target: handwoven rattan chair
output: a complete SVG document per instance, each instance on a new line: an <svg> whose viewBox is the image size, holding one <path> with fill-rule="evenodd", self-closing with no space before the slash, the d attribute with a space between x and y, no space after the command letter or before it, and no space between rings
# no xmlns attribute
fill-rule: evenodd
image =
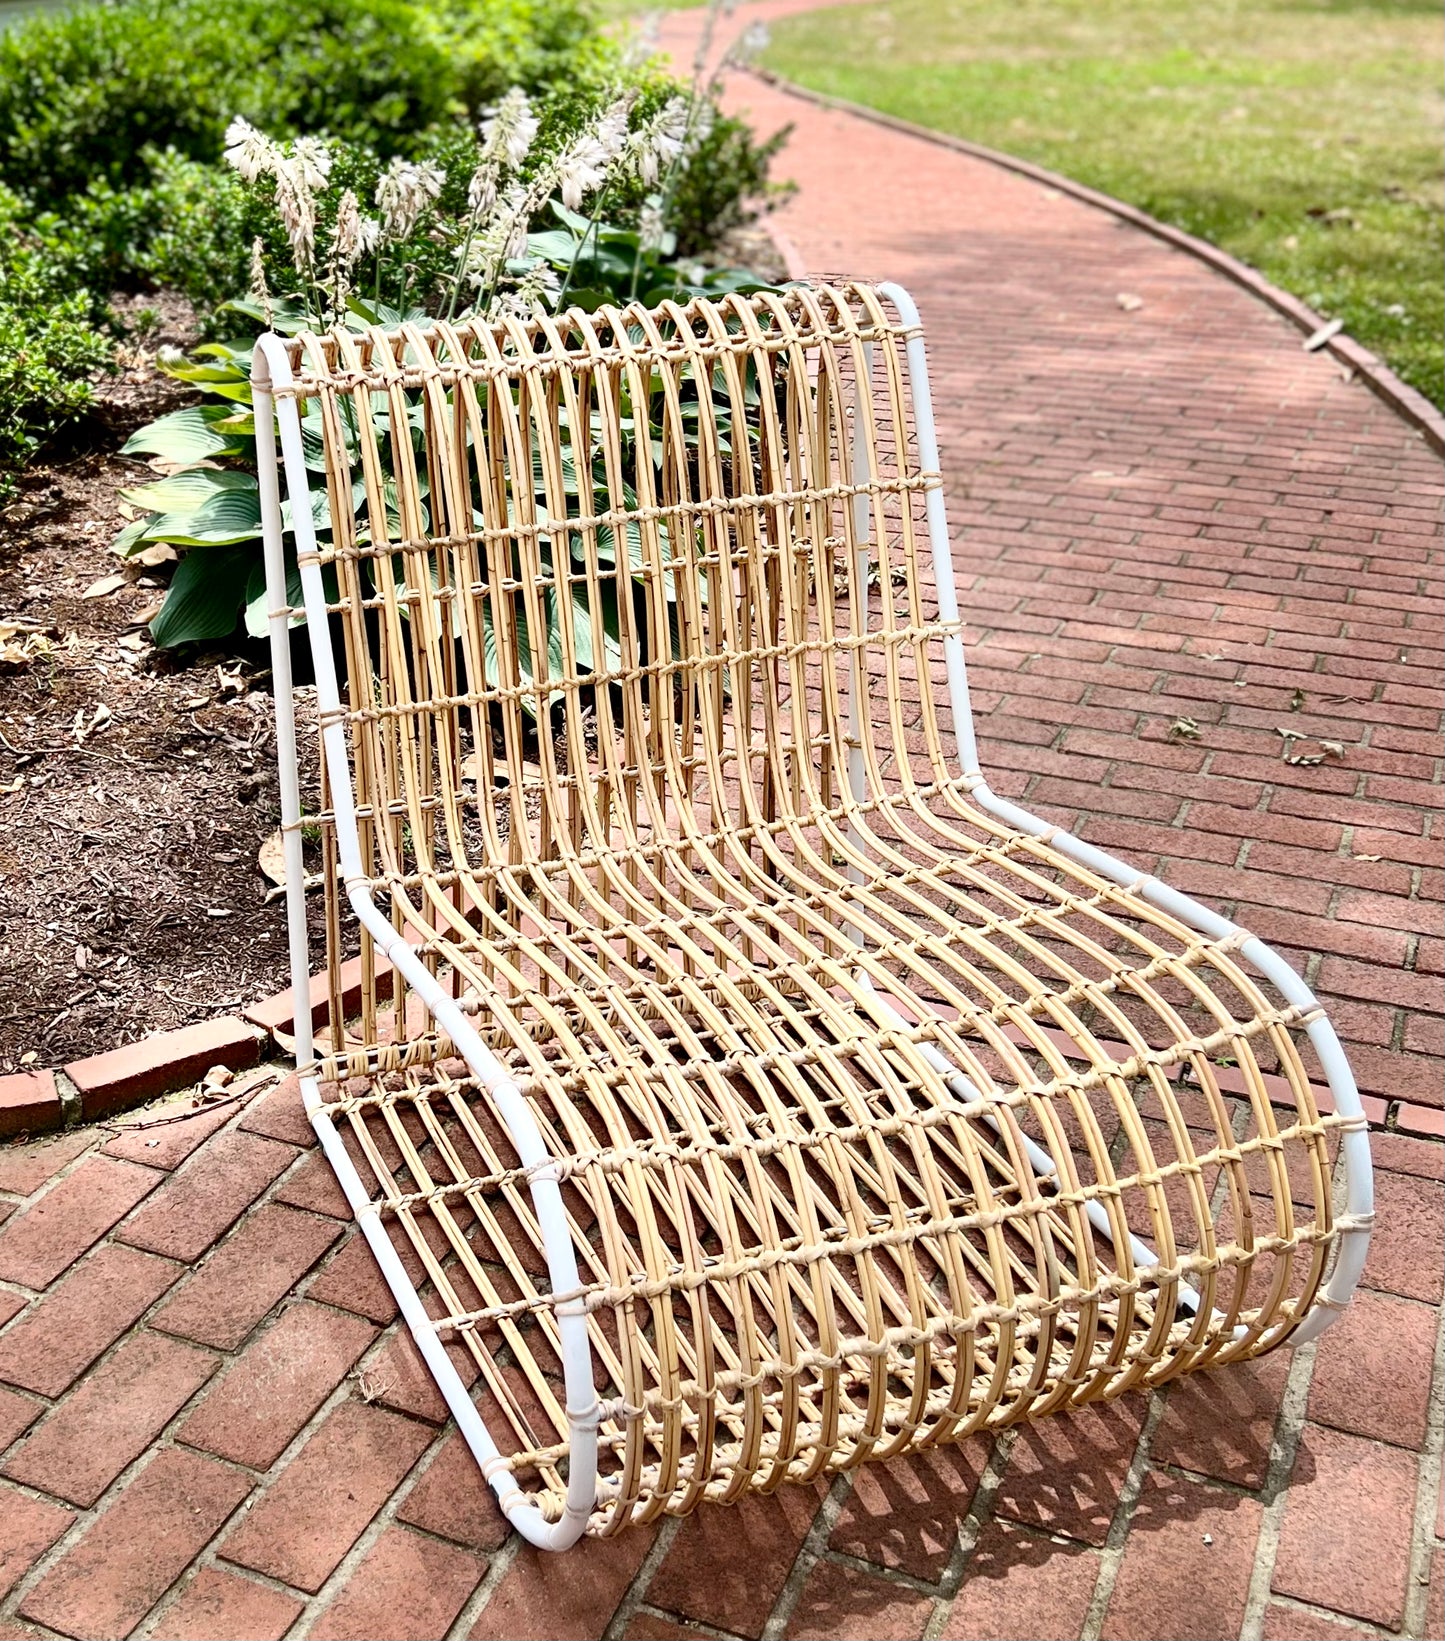
<svg viewBox="0 0 1445 1641"><path fill-rule="evenodd" d="M919 318L900 288L842 285L544 318L260 341L254 365L301 1088L319 1137L426 1361L503 1507L528 1540L549 1547L1069 1408L1314 1336L1350 1298L1367 1245L1372 1189L1362 1107L1333 1029L1287 963L1231 922L994 794L979 771ZM288 629L304 611L317 684L300 762ZM326 979L308 991L312 938L325 943ZM290 506L283 513L273 428L278 428Z"/></svg>

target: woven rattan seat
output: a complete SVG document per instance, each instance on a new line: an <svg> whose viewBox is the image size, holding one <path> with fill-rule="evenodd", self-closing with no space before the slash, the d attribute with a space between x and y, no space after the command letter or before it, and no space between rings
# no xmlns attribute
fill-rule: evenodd
<svg viewBox="0 0 1445 1641"><path fill-rule="evenodd" d="M978 766L919 320L903 291L848 284L545 319L261 341L255 367L301 1083L315 1127L431 1370L504 1507L530 1540L548 1546L1050 1413L1314 1336L1350 1297L1368 1238L1371 1181L1361 1105L1331 1026L1288 964L1232 923L995 795ZM290 625L305 608L318 703L292 689ZM273 414L290 498L282 523Z"/></svg>

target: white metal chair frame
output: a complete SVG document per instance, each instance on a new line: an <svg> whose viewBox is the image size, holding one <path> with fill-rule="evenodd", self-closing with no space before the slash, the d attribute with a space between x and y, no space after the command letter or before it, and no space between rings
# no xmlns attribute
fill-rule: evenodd
<svg viewBox="0 0 1445 1641"><path fill-rule="evenodd" d="M347 897L358 920L485 1086L528 1172L532 1202L541 1225L552 1292L570 1295L581 1287L555 1163L519 1090L458 1005L441 987L372 897L359 854L356 808L321 569L317 559L301 426L287 342L270 334L257 343L252 367L285 847L289 947L295 1009L295 1049L302 1093L317 1134L419 1349L505 1512L525 1539L547 1550L564 1550L582 1534L596 1503L599 1407L582 1301L565 1299L556 1305L571 1437L565 1510L552 1522L526 1500L449 1357L320 1099L313 1046L298 765L276 432L286 476L322 724L322 745ZM1307 1034L1327 1079L1338 1117L1347 1188L1335 1267L1306 1318L1291 1333L1292 1344L1317 1338L1347 1303L1362 1272L1373 1214L1368 1134L1358 1091L1335 1031L1304 982L1272 948L1196 901L993 793L982 775L973 727L943 491L927 490L926 519L941 622L954 625L945 638L948 687L960 755L974 804L1010 828L1048 843L1066 858L1130 891L1206 937L1237 941L1236 952L1308 1018ZM921 464L937 471L939 459L923 342L917 333L907 341L907 364ZM920 322L907 291L889 283L879 288L911 328ZM934 1051L936 1068L963 1099L979 1098L957 1069ZM1054 1170L1048 1154L1031 1144L1030 1161L1041 1175ZM1147 1245L1135 1237L1132 1252L1138 1267L1156 1263ZM1104 1236L1112 1237L1108 1217L1092 1202L1089 1219Z"/></svg>

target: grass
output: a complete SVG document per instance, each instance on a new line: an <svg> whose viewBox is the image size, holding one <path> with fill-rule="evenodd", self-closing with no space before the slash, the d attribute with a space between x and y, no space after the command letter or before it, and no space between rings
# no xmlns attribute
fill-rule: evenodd
<svg viewBox="0 0 1445 1641"><path fill-rule="evenodd" d="M804 15L777 24L766 62L802 84L1031 159L1114 195L1233 253L1346 328L1437 405L1445 403L1442 171L1441 29L1437 0L897 0Z"/></svg>

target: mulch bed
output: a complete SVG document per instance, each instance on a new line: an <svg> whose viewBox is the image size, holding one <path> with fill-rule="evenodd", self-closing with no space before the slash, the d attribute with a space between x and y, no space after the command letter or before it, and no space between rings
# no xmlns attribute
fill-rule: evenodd
<svg viewBox="0 0 1445 1641"><path fill-rule="evenodd" d="M78 438L85 448L25 473L18 496L0 517L0 624L22 622L40 633L29 660L0 665L0 1073L29 1062L48 1067L234 1009L286 985L284 908L256 863L259 846L279 822L268 664L263 645L169 652L153 648L145 624L157 609L169 571L160 566L114 592L86 598L85 591L122 568L108 546L124 521L118 491L154 476L142 461L114 454L132 429L193 397L153 367L155 349L194 341L193 318L184 302L148 297L161 323L128 357L124 373L102 384L95 416Z"/></svg>

